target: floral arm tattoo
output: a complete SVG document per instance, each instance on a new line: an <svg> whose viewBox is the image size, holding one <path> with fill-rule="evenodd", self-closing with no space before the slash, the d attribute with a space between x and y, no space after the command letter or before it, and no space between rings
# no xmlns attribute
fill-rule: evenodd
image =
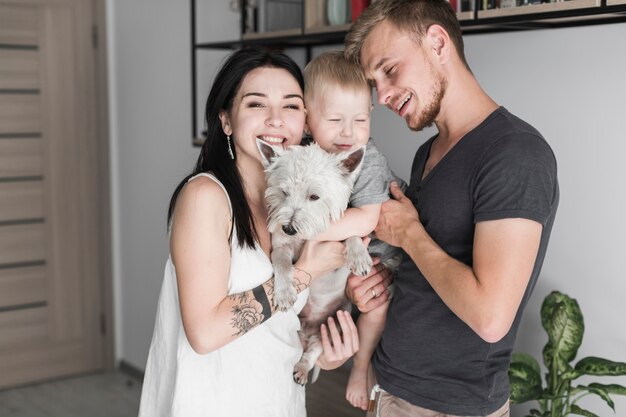
<svg viewBox="0 0 626 417"><path fill-rule="evenodd" d="M271 317L275 310L273 301L274 289L274 280L272 279L258 286L253 289L242 293L234 294L228 297L231 301L235 302L231 309L232 316L231 323L234 331L233 336L239 336L243 335L258 325L262 323ZM298 293L309 287L306 283L297 278L294 273L293 281Z"/></svg>
<svg viewBox="0 0 626 417"><path fill-rule="evenodd" d="M231 322L234 332L233 336L240 336L246 333L253 328L270 318L273 312L268 296L273 296L274 284L273 278L265 283L251 290L241 293L229 296L230 299L236 303L231 310L232 315Z"/></svg>

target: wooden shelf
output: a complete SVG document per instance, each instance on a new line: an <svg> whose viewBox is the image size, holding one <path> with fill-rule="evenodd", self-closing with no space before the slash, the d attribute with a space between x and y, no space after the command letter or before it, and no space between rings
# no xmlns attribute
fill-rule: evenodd
<svg viewBox="0 0 626 417"><path fill-rule="evenodd" d="M462 12L457 12L457 17L460 22L466 21L468 20L472 20L475 18L475 14L474 11L466 11Z"/></svg>
<svg viewBox="0 0 626 417"><path fill-rule="evenodd" d="M347 33L351 26L351 23L341 25L327 25L319 26L315 27L305 28L305 33L308 34L331 33L329 32L342 32Z"/></svg>
<svg viewBox="0 0 626 417"><path fill-rule="evenodd" d="M569 1L563 1L552 3L530 4L531 5L485 10L479 10L477 14L478 19L516 16L533 14L552 13L582 9L601 6L601 0L571 0Z"/></svg>
<svg viewBox="0 0 626 417"><path fill-rule="evenodd" d="M626 0L562 0L551 3L544 3L498 9L458 12L457 17L464 35L512 31L543 29L622 22L626 22ZM195 57L198 50L205 49L236 49L246 46L258 46L276 49L299 47L306 47L306 60L311 58L311 48L316 46L342 44L351 24L335 25L328 25L324 7L325 0L303 0L304 6L302 20L303 28L299 28L279 31L243 34L239 40L199 43L195 42L195 0L190 0L192 4L192 92L192 114L193 144L200 147L205 140L197 136L196 119L196 97L195 93L196 79ZM242 29L244 26L244 16L242 15Z"/></svg>
<svg viewBox="0 0 626 417"><path fill-rule="evenodd" d="M507 8L478 11L476 20L460 22L464 34L501 32L506 31L542 29L622 22L626 22L626 0L607 0L611 1L619 1L625 3L620 5L611 5L603 6L601 0L572 0L552 3L545 3Z"/></svg>
<svg viewBox="0 0 626 417"><path fill-rule="evenodd" d="M626 22L626 0L606 0L608 5L602 6L601 0L571 0L556 2L497 9L461 12L457 13L463 33L467 34L551 28L620 22ZM306 21L305 29L293 29L281 31L243 34L242 39L209 43L197 43L192 49L236 49L245 45L277 48L300 47L309 47L342 43L351 24L327 26L322 16L315 16Z"/></svg>
<svg viewBox="0 0 626 417"><path fill-rule="evenodd" d="M302 30L299 28L292 29L278 31L264 32L254 32L246 33L242 35L242 41L257 40L264 40L269 39L282 38L293 37L302 35Z"/></svg>

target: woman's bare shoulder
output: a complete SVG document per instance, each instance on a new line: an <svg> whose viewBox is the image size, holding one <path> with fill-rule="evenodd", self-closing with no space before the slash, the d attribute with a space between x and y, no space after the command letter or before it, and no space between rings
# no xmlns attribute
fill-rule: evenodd
<svg viewBox="0 0 626 417"><path fill-rule="evenodd" d="M179 195L174 212L174 218L182 214L189 215L198 214L202 216L209 214L216 216L222 217L226 220L230 220L230 213L228 197L220 185L214 180L208 177L203 176L199 176L185 184Z"/></svg>

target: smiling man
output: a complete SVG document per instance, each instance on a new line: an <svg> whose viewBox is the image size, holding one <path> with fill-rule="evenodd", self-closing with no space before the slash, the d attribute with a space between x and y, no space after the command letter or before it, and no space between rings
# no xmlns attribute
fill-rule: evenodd
<svg viewBox="0 0 626 417"><path fill-rule="evenodd" d="M368 79L376 89L378 102L404 119L411 130L418 131L434 124L439 132L420 147L416 153L406 196L395 186L390 187L394 199L383 204L375 236L404 250L404 259L395 280L396 291L389 308L384 334L372 361L378 385L382 388L377 407L381 416L508 416L509 389L507 372L522 312L533 290L543 262L559 199L556 159L547 142L537 130L496 103L479 85L465 60L460 26L454 12L446 0L377 0L361 15L346 37L346 57L361 64ZM351 277L346 291L363 312L375 307L363 289L367 278Z"/></svg>

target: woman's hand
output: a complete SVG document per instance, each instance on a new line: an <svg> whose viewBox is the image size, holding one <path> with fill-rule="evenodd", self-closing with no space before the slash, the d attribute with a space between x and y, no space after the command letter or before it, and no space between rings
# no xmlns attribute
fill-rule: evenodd
<svg viewBox="0 0 626 417"><path fill-rule="evenodd" d="M345 291L347 298L351 300L361 312L369 312L384 303L389 299L389 292L386 288L391 284L392 278L391 271L380 262L380 259L375 258L373 267L368 275L364 276L360 276L352 274L348 278Z"/></svg>
<svg viewBox="0 0 626 417"><path fill-rule="evenodd" d="M358 351L359 347L359 341L357 328L349 312L338 310L337 317L341 331L337 328L335 321L332 317L328 317L328 325L322 324L320 329L321 333L323 352L316 363L322 369L328 370L337 368L344 363Z"/></svg>
<svg viewBox="0 0 626 417"><path fill-rule="evenodd" d="M306 241L303 246L300 257L294 266L307 272L313 278L321 276L331 272L342 266L345 262L345 246L342 242L326 241Z"/></svg>

